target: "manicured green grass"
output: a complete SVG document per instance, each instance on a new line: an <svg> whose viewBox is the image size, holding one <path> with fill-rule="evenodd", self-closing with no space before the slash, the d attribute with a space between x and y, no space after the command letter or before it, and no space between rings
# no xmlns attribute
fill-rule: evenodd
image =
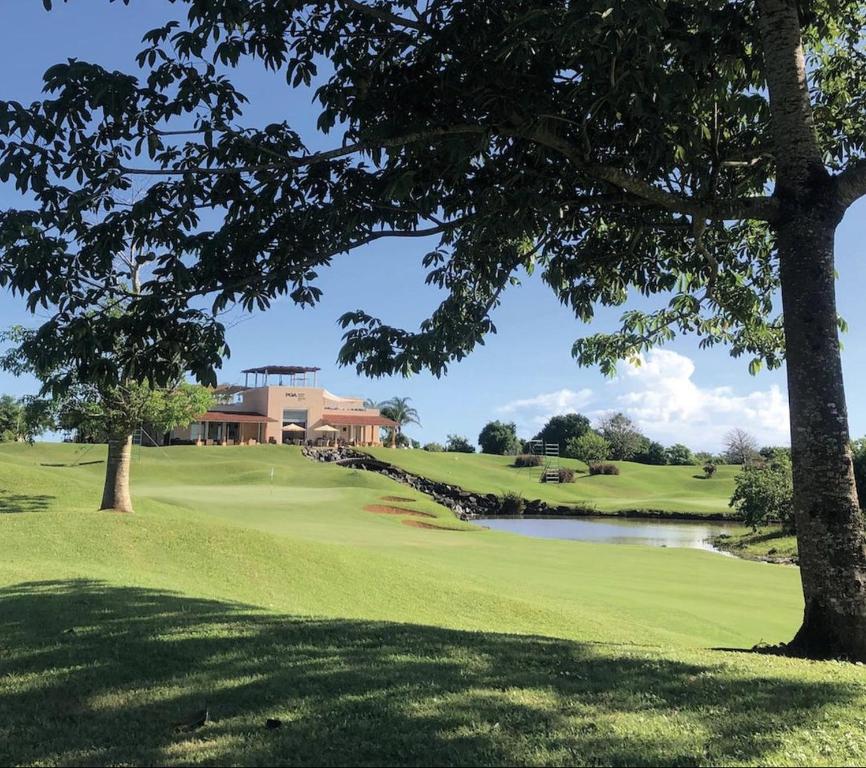
<svg viewBox="0 0 866 768"><path fill-rule="evenodd" d="M307 462L296 450L280 447L144 450L133 468L136 515L95 513L102 465L46 467L75 460L75 446L0 447L0 574L0 764L573 764L757 764L862 763L866 756L866 675L861 667L710 650L790 639L797 626L801 604L797 569L738 560L706 552L528 539L460 524L445 510L381 476ZM371 503L415 508L434 516L415 519L450 530L409 527L410 515L382 515L363 510ZM171 723L206 705L213 721L191 733L176 732ZM268 717L280 718L282 728L265 729ZM386 502L389 495L415 498L412 502ZM101 458L102 449L92 449L85 459Z"/></svg>
<svg viewBox="0 0 866 768"><path fill-rule="evenodd" d="M376 457L419 475L435 480L454 484L473 492L502 494L507 491L517 491L529 499L540 499L551 504L589 506L601 514L629 510L655 510L661 512L690 513L697 516L712 514L735 517L729 503L739 466L719 466L716 474L710 479L704 478L702 468L695 466L652 466L629 462L614 462L620 469L620 475L589 475L585 463L569 459L559 459L562 465L576 470L575 483L549 484L539 482L541 468L517 468L513 466L514 457L484 454L438 453L415 450L396 450L388 448L363 449Z"/></svg>
<svg viewBox="0 0 866 768"><path fill-rule="evenodd" d="M797 562L798 551L796 537L792 535L783 533L782 528L775 526L770 527L756 531L747 530L735 535L719 537L716 541L718 547L742 557L773 562Z"/></svg>

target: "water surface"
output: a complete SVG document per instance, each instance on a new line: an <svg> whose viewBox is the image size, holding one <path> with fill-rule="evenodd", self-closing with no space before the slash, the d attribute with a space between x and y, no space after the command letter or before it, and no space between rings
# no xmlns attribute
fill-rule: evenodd
<svg viewBox="0 0 866 768"><path fill-rule="evenodd" d="M709 540L719 534L736 532L739 528L738 524L717 521L663 520L636 518L587 517L576 518L544 517L520 518L516 517L484 518L482 524L494 530L507 531L534 537L662 547L683 547L715 551Z"/></svg>

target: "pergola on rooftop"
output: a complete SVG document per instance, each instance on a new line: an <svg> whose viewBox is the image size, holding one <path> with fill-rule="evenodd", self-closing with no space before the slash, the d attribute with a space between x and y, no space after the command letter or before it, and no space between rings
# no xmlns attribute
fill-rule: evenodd
<svg viewBox="0 0 866 768"><path fill-rule="evenodd" d="M315 367L284 365L268 365L259 367L247 369L241 371L245 376L245 386L250 387L250 376L254 377L252 387L267 386L315 387L317 380L316 374L321 368Z"/></svg>

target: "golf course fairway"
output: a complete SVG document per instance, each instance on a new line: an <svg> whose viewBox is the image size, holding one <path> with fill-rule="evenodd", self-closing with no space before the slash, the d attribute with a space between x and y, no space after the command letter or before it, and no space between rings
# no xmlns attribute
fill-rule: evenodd
<svg viewBox="0 0 866 768"><path fill-rule="evenodd" d="M866 672L858 665L801 661L743 651L757 644L785 642L797 629L802 603L797 569L740 560L710 552L530 539L464 523L428 499L377 474L311 462L286 446L135 449L133 480L134 515L96 512L106 454L104 446L0 445L0 763L51 765L116 763L286 765L507 764L860 764L866 757ZM208 710L201 728L175 727L190 713Z"/></svg>

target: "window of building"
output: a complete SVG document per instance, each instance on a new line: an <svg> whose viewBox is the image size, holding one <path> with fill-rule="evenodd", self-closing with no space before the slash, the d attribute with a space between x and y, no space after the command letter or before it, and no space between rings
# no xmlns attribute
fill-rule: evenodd
<svg viewBox="0 0 866 768"><path fill-rule="evenodd" d="M282 443L295 443L303 440L306 433L295 430L285 431L291 425L307 430L308 410L303 410L283 409L282 428L283 428L282 439Z"/></svg>

